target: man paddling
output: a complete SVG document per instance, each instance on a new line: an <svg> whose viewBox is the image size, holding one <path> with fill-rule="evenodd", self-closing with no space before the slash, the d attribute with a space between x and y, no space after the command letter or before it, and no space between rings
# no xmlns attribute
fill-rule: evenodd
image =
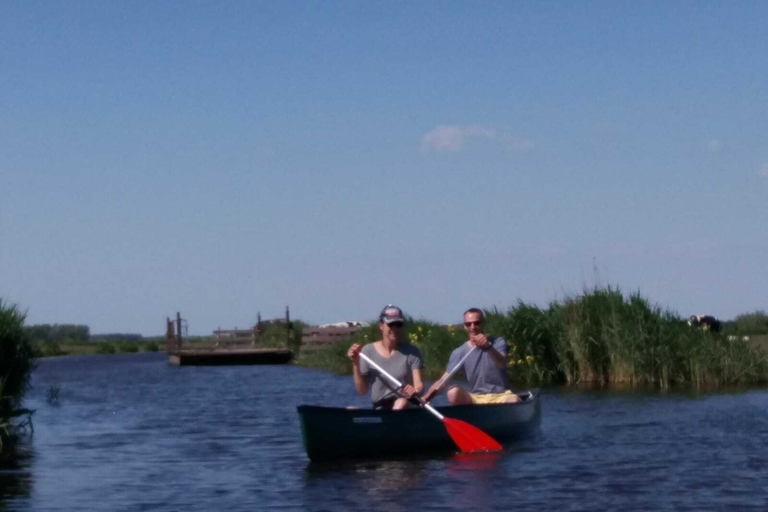
<svg viewBox="0 0 768 512"><path fill-rule="evenodd" d="M505 340L500 337L487 337L484 333L484 314L479 308L470 308L464 314L464 328L468 335L468 341L453 351L449 359L448 370L439 381L432 385L423 398L428 401L441 392L456 371L465 373L469 387L469 391L457 386L451 387L447 393L448 402L453 405L513 403L521 400L507 386L507 350Z"/></svg>

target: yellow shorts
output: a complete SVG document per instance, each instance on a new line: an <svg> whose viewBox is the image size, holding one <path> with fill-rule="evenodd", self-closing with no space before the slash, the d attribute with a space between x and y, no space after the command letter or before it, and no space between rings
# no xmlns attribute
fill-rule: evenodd
<svg viewBox="0 0 768 512"><path fill-rule="evenodd" d="M473 404L478 405L487 404L502 403L507 402L507 399L511 396L515 396L511 390L506 390L505 392L499 393L475 394L470 393Z"/></svg>

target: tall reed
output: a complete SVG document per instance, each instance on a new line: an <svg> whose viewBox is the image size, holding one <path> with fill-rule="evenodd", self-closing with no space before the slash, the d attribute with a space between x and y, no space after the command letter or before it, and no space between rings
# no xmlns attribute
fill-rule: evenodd
<svg viewBox="0 0 768 512"><path fill-rule="evenodd" d="M753 350L741 341L707 331L692 328L676 314L651 304L637 292L624 296L617 287L606 286L586 290L581 294L550 303L546 310L521 302L505 313L489 311L489 327L513 342L511 358L531 357L536 363L520 369L517 376L528 382L574 384L578 383L650 385L666 388L676 383L689 383L699 387L768 382L768 363L764 354Z"/></svg>
<svg viewBox="0 0 768 512"><path fill-rule="evenodd" d="M576 384L651 386L665 389L678 383L701 388L768 383L768 354L750 347L742 338L692 328L676 313L652 304L637 291L625 296L616 286L598 286L550 303L544 308L521 301L506 311L495 308L486 311L486 333L504 337L507 342L510 380L517 385ZM403 339L412 343L421 350L425 363L425 378L435 378L444 371L451 351L468 339L462 327L446 326L423 320L408 319ZM350 370L345 351L353 342L368 343L379 339L378 326L374 323L369 327L359 330L352 341L341 342L331 347L314 351L301 358L300 364L328 368L347 374Z"/></svg>

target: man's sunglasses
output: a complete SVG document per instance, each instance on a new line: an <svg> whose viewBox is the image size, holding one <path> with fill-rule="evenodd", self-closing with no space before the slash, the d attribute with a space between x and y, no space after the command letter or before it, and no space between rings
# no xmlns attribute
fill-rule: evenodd
<svg viewBox="0 0 768 512"><path fill-rule="evenodd" d="M470 327L474 325L477 326L478 326L482 325L482 321L474 321L470 322L464 322L464 326L466 327Z"/></svg>
<svg viewBox="0 0 768 512"><path fill-rule="evenodd" d="M393 322L387 324L390 328L394 327L398 328L402 328L404 324L403 322Z"/></svg>

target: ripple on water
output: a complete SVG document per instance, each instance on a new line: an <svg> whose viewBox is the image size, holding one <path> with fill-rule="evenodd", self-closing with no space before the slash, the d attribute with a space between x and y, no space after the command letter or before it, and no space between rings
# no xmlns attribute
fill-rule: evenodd
<svg viewBox="0 0 768 512"><path fill-rule="evenodd" d="M169 366L164 354L131 354L127 355L43 360L35 371L27 405L34 408L36 433L12 467L0 466L0 509L27 511L46 510L185 510L374 510L545 510L764 510L768 498L763 481L768 462L767 392L697 397L544 391L541 435L495 456L457 457L452 453L437 453L384 460L343 461L321 465L309 463L302 447L296 407L302 403L368 407L368 398L355 396L349 377L291 366L178 368ZM52 384L61 388L61 404L54 408L45 402L45 392Z"/></svg>

